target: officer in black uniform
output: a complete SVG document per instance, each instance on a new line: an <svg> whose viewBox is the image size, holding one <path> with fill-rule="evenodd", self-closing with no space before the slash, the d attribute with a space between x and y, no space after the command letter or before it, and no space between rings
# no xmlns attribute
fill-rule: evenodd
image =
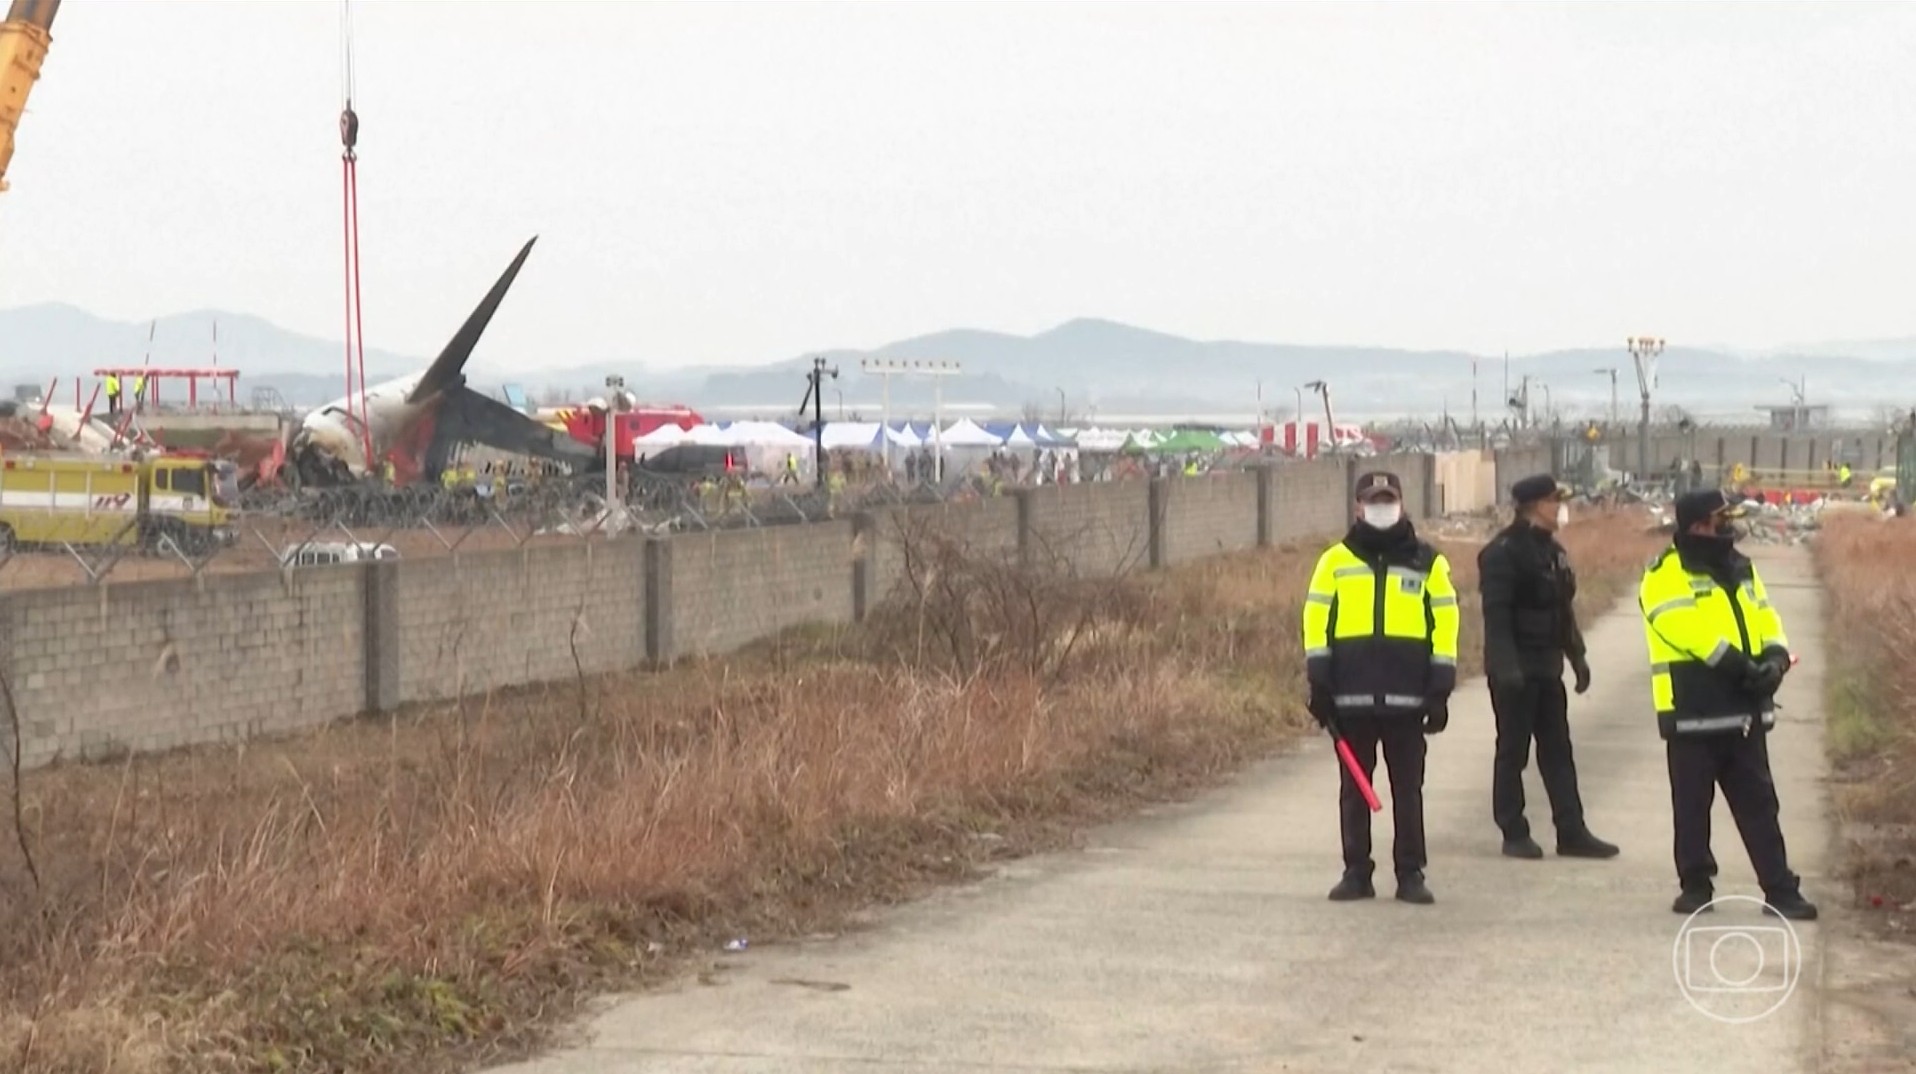
<svg viewBox="0 0 1916 1074"><path fill-rule="evenodd" d="M1503 835L1502 853L1514 858L1541 859L1545 851L1532 837L1526 816L1523 777L1534 739L1538 764L1550 802L1558 852L1562 857L1613 858L1620 848L1593 835L1585 824L1570 735L1563 675L1567 659L1578 695L1588 691L1591 679L1584 643L1572 606L1577 584L1565 550L1555 539L1556 530L1567 521L1567 490L1546 473L1516 481L1511 490L1517 518L1486 545L1478 555L1486 668L1497 729L1492 789L1492 814Z"/></svg>

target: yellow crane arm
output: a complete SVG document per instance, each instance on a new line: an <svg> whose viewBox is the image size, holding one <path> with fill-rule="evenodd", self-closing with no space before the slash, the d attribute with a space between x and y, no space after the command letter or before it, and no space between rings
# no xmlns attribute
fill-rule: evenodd
<svg viewBox="0 0 1916 1074"><path fill-rule="evenodd" d="M0 23L0 192L8 189L5 176L14 152L14 133L25 108L32 85L37 80L51 40L50 29L61 0L12 0L6 20Z"/></svg>

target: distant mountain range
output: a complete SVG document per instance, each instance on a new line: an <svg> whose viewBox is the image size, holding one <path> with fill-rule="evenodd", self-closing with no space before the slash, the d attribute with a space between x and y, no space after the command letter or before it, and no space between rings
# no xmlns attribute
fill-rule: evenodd
<svg viewBox="0 0 1916 1074"><path fill-rule="evenodd" d="M896 375L889 386L894 415L928 413L938 386L951 413L1034 411L1054 420L1062 409L1072 421L1180 415L1248 421L1260 409L1281 419L1297 409L1296 387L1317 378L1328 381L1339 417L1471 417L1474 361L1477 412L1492 423L1504 417L1505 360L1460 352L1192 340L1104 320L1078 319L1030 337L971 329L943 331L865 351L834 349L815 352L840 371L825 387L826 417L845 411L876 418L884 392L883 377L860 372L861 360L956 362L963 373L945 377ZM1673 347L1662 356L1654 401L1659 411L1672 405L1705 420L1754 419L1756 406L1791 404L1793 383L1807 375L1807 402L1862 416L1916 402L1916 338L1815 344L1743 354L1726 347ZM291 405L310 405L342 395L342 343L291 332L244 314L200 311L160 318L152 328L153 366L212 365L216 322L218 364L240 368L243 402L258 388L272 389ZM532 396L574 401L590 396L615 371L646 400L683 402L716 413L794 413L813 354L753 367L647 371L640 362L514 372L475 359L472 380L481 388L517 383ZM140 365L148 353L149 325L108 321L71 306L43 305L0 311L0 373L11 383L39 383L110 364ZM1637 381L1627 352L1615 347L1571 349L1509 359L1510 392L1518 395L1528 375L1534 417L1553 409L1571 419L1606 415L1612 401L1608 368L1616 367L1618 407L1626 418L1636 413ZM398 376L425 366L429 357L367 351L368 380ZM1322 405L1306 393L1303 408L1315 415Z"/></svg>

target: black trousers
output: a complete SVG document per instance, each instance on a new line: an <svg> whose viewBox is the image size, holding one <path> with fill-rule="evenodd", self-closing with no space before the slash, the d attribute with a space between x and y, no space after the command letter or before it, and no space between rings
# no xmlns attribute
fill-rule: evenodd
<svg viewBox="0 0 1916 1074"><path fill-rule="evenodd" d="M1423 793L1427 747L1420 717L1396 715L1380 717L1346 717L1340 720L1342 731L1367 779L1374 781L1380 744L1388 768L1394 826L1393 863L1397 876L1421 872L1426 864ZM1373 869L1370 809L1340 759L1340 824L1345 869L1371 875Z"/></svg>
<svg viewBox="0 0 1916 1074"><path fill-rule="evenodd" d="M1552 810L1552 819L1559 838L1581 833L1586 828L1567 716L1567 695L1561 678L1528 677L1520 691L1490 691L1497 726L1492 783L1492 816L1506 839L1521 839L1531 835L1525 812L1524 771L1528 764L1534 739L1538 765Z"/></svg>
<svg viewBox="0 0 1916 1074"><path fill-rule="evenodd" d="M1759 729L1749 735L1733 734L1671 739L1666 746L1673 805L1675 862L1680 883L1685 889L1710 889L1718 870L1711 848L1711 813L1717 786L1721 786L1762 889L1768 896L1798 892L1800 878L1789 869L1784 838L1779 824L1779 804L1767 754L1766 733Z"/></svg>

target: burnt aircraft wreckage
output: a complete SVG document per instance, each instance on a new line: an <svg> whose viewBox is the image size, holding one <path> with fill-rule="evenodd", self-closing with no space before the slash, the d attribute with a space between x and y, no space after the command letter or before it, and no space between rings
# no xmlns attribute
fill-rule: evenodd
<svg viewBox="0 0 1916 1074"><path fill-rule="evenodd" d="M467 386L464 369L483 333L531 252L536 236L527 242L434 361L424 371L366 388L360 407L348 396L310 411L290 432L285 454L292 481L311 488L354 484L370 475L365 443L371 442L373 469L390 460L399 482L437 478L460 446L471 444L557 463L576 473L602 467L599 451Z"/></svg>

